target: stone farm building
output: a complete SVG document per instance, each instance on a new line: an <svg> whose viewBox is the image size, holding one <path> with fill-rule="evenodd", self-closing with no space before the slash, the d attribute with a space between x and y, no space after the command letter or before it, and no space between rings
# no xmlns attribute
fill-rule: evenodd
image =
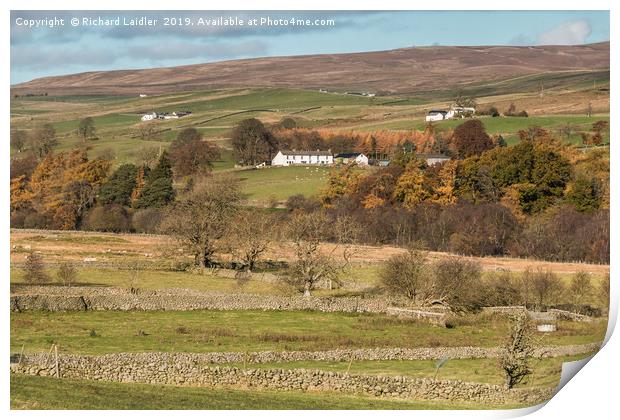
<svg viewBox="0 0 620 420"><path fill-rule="evenodd" d="M338 163L348 164L354 162L360 166L364 166L369 164L369 160L367 156L362 153L341 153L334 156L334 160Z"/></svg>
<svg viewBox="0 0 620 420"><path fill-rule="evenodd" d="M280 150L271 161L272 166L308 165L332 165L334 162L334 158L331 151L299 151L291 150L293 151Z"/></svg>

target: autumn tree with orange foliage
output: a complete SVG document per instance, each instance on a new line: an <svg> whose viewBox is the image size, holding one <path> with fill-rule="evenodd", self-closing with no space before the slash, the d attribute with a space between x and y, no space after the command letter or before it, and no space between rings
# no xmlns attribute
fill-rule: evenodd
<svg viewBox="0 0 620 420"><path fill-rule="evenodd" d="M320 198L323 205L327 208L332 207L337 200L355 189L356 184L361 177L361 174L355 170L356 166L354 163L331 171L328 178L328 185L324 192L322 193Z"/></svg>
<svg viewBox="0 0 620 420"><path fill-rule="evenodd" d="M424 163L416 159L414 159L408 163L403 173L399 178L394 189L393 196L395 200L402 203L405 208L412 208L417 205L430 198L432 194L426 187L424 181L424 173L423 169Z"/></svg>
<svg viewBox="0 0 620 420"><path fill-rule="evenodd" d="M80 149L67 153L48 153L37 166L28 182L21 177L12 181L11 190L11 209L28 207L39 213L48 215L52 218L55 228L62 229L74 229L86 209L93 203L97 191L107 176L111 165L110 161L99 158L89 161L85 150Z"/></svg>
<svg viewBox="0 0 620 420"><path fill-rule="evenodd" d="M435 133L432 129L422 132L415 130L384 130L364 131L320 128L311 130L303 128L286 129L280 128L274 128L273 133L277 140L280 148L304 150L331 149L333 153L346 152L361 152L372 158L386 158L402 150L402 145L409 141L416 150L425 153L433 152L435 147Z"/></svg>

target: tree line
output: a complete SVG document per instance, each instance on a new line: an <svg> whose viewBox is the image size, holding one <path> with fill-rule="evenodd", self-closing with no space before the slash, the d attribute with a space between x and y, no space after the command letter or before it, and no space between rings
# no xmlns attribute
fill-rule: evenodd
<svg viewBox="0 0 620 420"><path fill-rule="evenodd" d="M413 152L402 152L394 156L389 166L370 172L357 170L353 165L334 170L329 177L327 186L315 204L301 198L290 199L290 205L309 208L322 207L332 212L349 214L365 227L360 240L374 244L392 243L402 245L414 241L423 242L428 249L472 255L504 255L525 256L556 260L576 260L604 263L609 262L609 158L602 149L585 153L558 141L546 130L533 128L520 132L521 142L511 147L493 145L479 121L471 120L458 127L454 132L457 158L438 165L429 166Z"/></svg>
<svg viewBox="0 0 620 420"><path fill-rule="evenodd" d="M609 261L609 158L603 150L595 149L585 153L560 142L548 131L535 127L520 131L521 142L512 146L502 145L487 134L481 121L472 118L457 127L446 144L454 158L442 164L430 166L418 156L416 147L400 147L392 156L389 166L362 172L354 166L333 168L326 187L316 198L295 196L287 201L288 213L281 213L273 225L284 224L296 213L327 215L329 230L335 229L330 224L345 217L359 228L354 240L361 243L405 245L417 240L428 249L470 255L510 255L556 260L576 260L605 263ZM219 158L219 149L203 139L197 130L190 128L180 132L167 151L162 151L150 165L122 164L110 174L111 162L104 158L88 159L86 147L59 153L49 152L31 167L11 162L11 223L12 227L154 232L167 214L178 209L180 198L213 183L212 163ZM253 159L269 151L269 139L276 133L286 132L294 137L303 132L291 131L293 123L281 122L278 131L251 118L240 123L235 130L232 143ZM238 190L234 199L222 187L223 196L237 202L242 199ZM208 264L209 248L196 262ZM325 233L327 240L334 241L337 235ZM200 214L206 218L213 210L206 209ZM49 132L44 138L55 138Z"/></svg>
<svg viewBox="0 0 620 420"><path fill-rule="evenodd" d="M32 146L11 161L11 226L30 228L85 229L111 231L129 231L133 229L141 230L153 224L161 215L154 209L161 209L173 202L176 194L173 182L181 182L187 178L191 184L191 177L206 174L211 170L213 162L219 159L219 149L203 139L197 130L189 128L180 132L167 151L163 150L150 165L122 164L111 173L112 161L103 157L88 160L88 147L79 147L69 152L54 153L51 148L58 143L52 125L47 125L29 135L30 141L48 146L40 157L37 149ZM86 124L80 124L80 130L88 131L89 121L85 118Z"/></svg>

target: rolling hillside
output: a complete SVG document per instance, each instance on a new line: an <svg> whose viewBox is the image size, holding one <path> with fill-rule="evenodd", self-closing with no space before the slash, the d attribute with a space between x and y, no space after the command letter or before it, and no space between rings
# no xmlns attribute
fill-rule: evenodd
<svg viewBox="0 0 620 420"><path fill-rule="evenodd" d="M453 89L475 90L476 86L495 85L493 90L510 90L511 80L538 74L550 75L545 79L561 83L567 77L574 80L609 68L609 42L594 44L573 46L493 46L471 47L415 47L384 51L343 54L334 54L248 59L176 67L135 70L98 71L62 76L42 78L12 86L12 94L45 93L51 94L130 94L145 93L152 94L183 91L194 91L218 88L279 87L313 89L324 88L342 91L350 90L394 93L398 94Z"/></svg>

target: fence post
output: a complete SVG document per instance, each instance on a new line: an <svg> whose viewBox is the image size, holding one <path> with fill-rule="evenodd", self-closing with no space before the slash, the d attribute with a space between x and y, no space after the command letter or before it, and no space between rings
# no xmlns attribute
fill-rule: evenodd
<svg viewBox="0 0 620 420"><path fill-rule="evenodd" d="M55 353L55 359L56 377L59 378L60 376L59 369L58 350L57 344L54 345Z"/></svg>
<svg viewBox="0 0 620 420"><path fill-rule="evenodd" d="M54 344L52 344L50 348L46 357L45 363L44 366L47 367L54 347Z"/></svg>
<svg viewBox="0 0 620 420"><path fill-rule="evenodd" d="M350 358L346 373L348 375L352 364L353 358L354 357L353 352L355 350L351 350Z"/></svg>

